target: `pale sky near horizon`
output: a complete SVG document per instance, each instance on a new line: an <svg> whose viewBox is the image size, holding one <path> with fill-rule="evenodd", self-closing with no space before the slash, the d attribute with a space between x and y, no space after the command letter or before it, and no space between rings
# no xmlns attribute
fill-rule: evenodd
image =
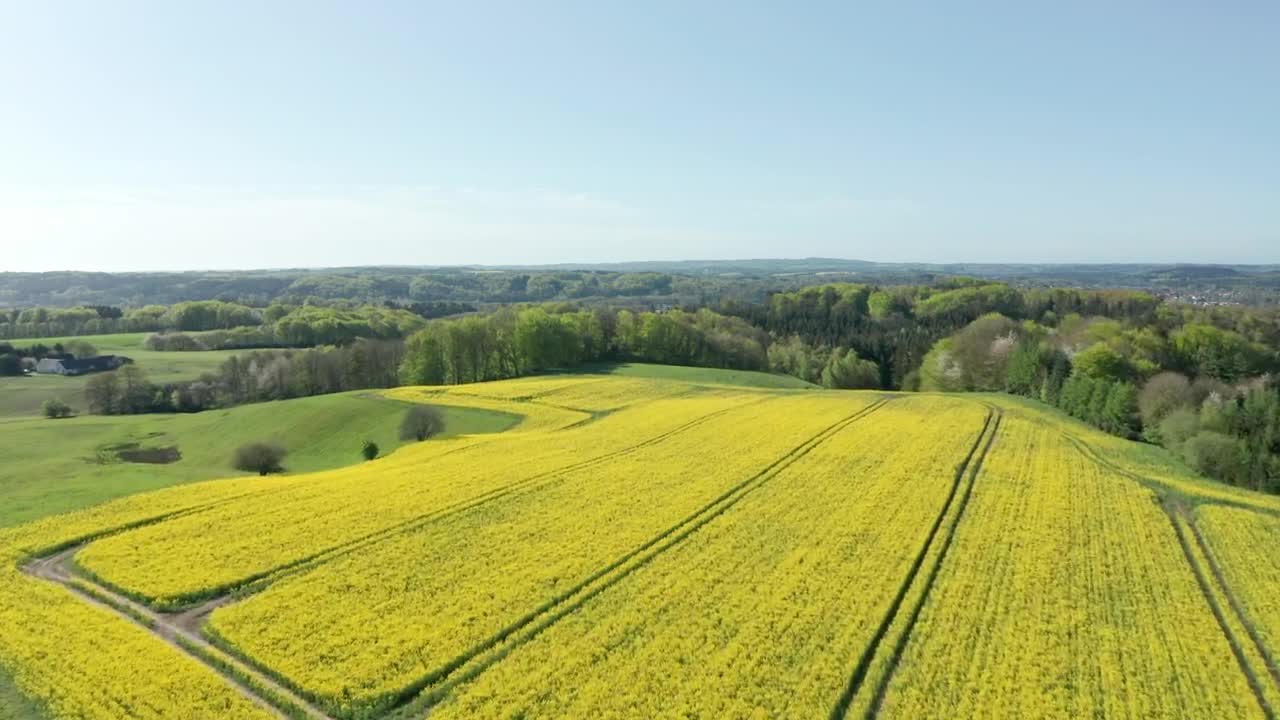
<svg viewBox="0 0 1280 720"><path fill-rule="evenodd" d="M394 264L493 264L822 256L888 261L1278 263L1280 255L1280 2L1131 2L815 3L669 2L27 2L0 0L0 271L243 268Z"/></svg>

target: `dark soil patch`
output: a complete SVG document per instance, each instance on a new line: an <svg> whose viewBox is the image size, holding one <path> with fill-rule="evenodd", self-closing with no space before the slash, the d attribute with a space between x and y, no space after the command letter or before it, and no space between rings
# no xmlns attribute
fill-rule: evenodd
<svg viewBox="0 0 1280 720"><path fill-rule="evenodd" d="M115 450L117 458L125 462L155 464L168 464L180 460L182 456L177 446L159 447L140 447L135 444L133 447L121 447Z"/></svg>

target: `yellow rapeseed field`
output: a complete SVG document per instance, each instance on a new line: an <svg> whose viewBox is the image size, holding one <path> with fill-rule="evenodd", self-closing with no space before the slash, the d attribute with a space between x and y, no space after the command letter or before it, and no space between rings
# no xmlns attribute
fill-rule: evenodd
<svg viewBox="0 0 1280 720"><path fill-rule="evenodd" d="M1186 563L1171 525L1150 491L1089 461L1051 425L1007 417L977 482L954 543L893 674L880 710L883 717L1024 717L1241 718L1259 716L1259 708Z"/></svg>
<svg viewBox="0 0 1280 720"><path fill-rule="evenodd" d="M1236 507L1209 505L1199 509L1196 519L1209 561L1213 563L1233 595L1226 600L1236 605L1244 623L1254 630L1257 638L1242 638L1242 642L1255 642L1273 670L1280 667L1280 564L1280 517L1259 513ZM1280 677L1263 678L1280 684Z"/></svg>
<svg viewBox="0 0 1280 720"><path fill-rule="evenodd" d="M453 439L408 446L377 462L307 476L308 480L274 494L270 502L233 505L127 533L95 543L78 554L79 565L101 579L167 606L208 596L270 572L355 543L377 538L381 532L410 530L418 524L438 519L442 514L466 509L470 503L556 480L555 472L595 459L610 457L642 442L669 433L709 415L755 400L752 396L712 397L682 401L660 400L632 413L610 416L550 435L546 429L523 428L504 436Z"/></svg>
<svg viewBox="0 0 1280 720"><path fill-rule="evenodd" d="M982 428L985 410L973 402L915 397L894 402L862 423L851 425L732 507L703 530L509 655L434 713L432 717L823 717L893 599L950 491L956 469Z"/></svg>
<svg viewBox="0 0 1280 720"><path fill-rule="evenodd" d="M813 435L864 406L867 395L838 402L788 396L746 406L603 465L568 471L532 492L513 495L325 564L314 571L285 579L259 595L215 612L210 623L213 631L251 657L283 672L302 688L331 703L378 703L490 640L513 623L574 588L780 458ZM305 614L290 612L299 602L315 609ZM717 441L732 427L736 443ZM790 419L785 423L771 422L780 415ZM349 601L330 603L337 594Z"/></svg>
<svg viewBox="0 0 1280 720"><path fill-rule="evenodd" d="M0 670L57 718L279 718L272 679L315 705L312 716L340 718L717 718L1266 718L1280 710L1280 500L1202 481L1159 452L1114 439L1027 403L997 397L735 388L642 378L560 375L446 388L401 388L387 392L402 400L495 410L523 418L505 433L414 443L373 462L321 473L224 480L169 488L0 532ZM66 549L68 572L77 572L118 609L130 600L172 612L216 600L187 623L243 665L211 664L116 610L72 591L32 563Z"/></svg>

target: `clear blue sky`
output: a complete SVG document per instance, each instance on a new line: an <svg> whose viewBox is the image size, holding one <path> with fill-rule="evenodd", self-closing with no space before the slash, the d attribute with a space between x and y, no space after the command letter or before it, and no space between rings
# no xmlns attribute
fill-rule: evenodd
<svg viewBox="0 0 1280 720"><path fill-rule="evenodd" d="M0 270L151 269L825 256L894 261L1145 261L1280 262L1280 2L859 3L621 2L550 3L90 2L0 1Z"/></svg>

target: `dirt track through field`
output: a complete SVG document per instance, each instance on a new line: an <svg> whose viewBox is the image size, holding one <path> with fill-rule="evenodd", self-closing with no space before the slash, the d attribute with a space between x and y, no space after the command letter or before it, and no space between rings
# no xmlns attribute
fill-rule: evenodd
<svg viewBox="0 0 1280 720"><path fill-rule="evenodd" d="M200 635L199 629L211 611L232 600L229 596L216 599L176 615L158 613L102 586L79 577L73 573L70 564L73 556L83 545L78 545L28 563L22 570L34 577L63 585L84 601L146 627L138 618L144 618L152 625L146 629L164 642L212 670L231 683L243 696L281 718L290 717L272 702L241 680L228 674L185 645L189 644L226 658L224 662L240 674L252 678L254 682L285 699L308 716L320 720L333 720L330 716L265 675L222 653ZM110 603L94 597L77 587L76 581L86 583Z"/></svg>

